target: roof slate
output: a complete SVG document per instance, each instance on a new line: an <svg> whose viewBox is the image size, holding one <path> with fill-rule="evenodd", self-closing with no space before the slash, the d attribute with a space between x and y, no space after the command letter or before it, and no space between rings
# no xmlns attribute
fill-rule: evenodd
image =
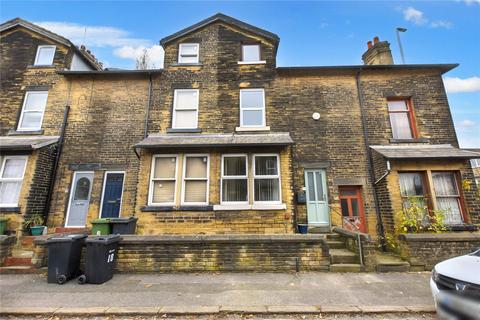
<svg viewBox="0 0 480 320"><path fill-rule="evenodd" d="M286 145L293 144L293 141L288 133L282 133L242 134L155 134L149 136L137 144L136 145L137 148L180 147L219 146L248 146L271 145Z"/></svg>
<svg viewBox="0 0 480 320"><path fill-rule="evenodd" d="M443 144L441 145L407 145L403 146L381 145L375 145L370 147L388 159L443 159L447 158L460 159L480 158L480 153L474 152L456 148L448 144Z"/></svg>
<svg viewBox="0 0 480 320"><path fill-rule="evenodd" d="M0 151L9 150L35 150L52 144L58 142L60 136L0 136Z"/></svg>

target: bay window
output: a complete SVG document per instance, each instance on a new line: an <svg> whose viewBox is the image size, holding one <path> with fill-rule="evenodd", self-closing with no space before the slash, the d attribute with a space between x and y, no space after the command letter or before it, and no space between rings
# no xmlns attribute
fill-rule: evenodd
<svg viewBox="0 0 480 320"><path fill-rule="evenodd" d="M185 155L184 159L183 182L183 192L182 203L191 205L200 204L204 205L208 204L209 160L208 155Z"/></svg>
<svg viewBox="0 0 480 320"><path fill-rule="evenodd" d="M446 224L461 224L463 223L461 207L461 199L457 182L456 177L454 172L432 172L433 185L436 197L437 209L444 211Z"/></svg>
<svg viewBox="0 0 480 320"><path fill-rule="evenodd" d="M224 155L222 158L221 181L221 203L240 204L248 204L248 174L247 155Z"/></svg>
<svg viewBox="0 0 480 320"><path fill-rule="evenodd" d="M151 189L149 203L152 204L173 205L176 199L175 195L176 187L178 159L177 155L155 155L152 160L152 168L150 188Z"/></svg>
<svg viewBox="0 0 480 320"><path fill-rule="evenodd" d="M18 202L21 188L24 176L25 169L27 161L27 156L6 156L1 160L0 175L0 207L9 207L18 206Z"/></svg>
<svg viewBox="0 0 480 320"><path fill-rule="evenodd" d="M400 188L402 200L403 207L406 209L411 206L411 201L415 201L416 205L422 208L426 207L425 195L424 180L424 174L420 172L403 172L399 174Z"/></svg>
<svg viewBox="0 0 480 320"><path fill-rule="evenodd" d="M279 163L278 155L254 155L254 193L254 202L280 203L280 186Z"/></svg>
<svg viewBox="0 0 480 320"><path fill-rule="evenodd" d="M193 129L197 128L198 124L198 116L199 94L199 89L178 89L174 91L174 103L172 121L172 128L179 129Z"/></svg>
<svg viewBox="0 0 480 320"><path fill-rule="evenodd" d="M48 93L47 91L29 91L26 92L21 114L19 119L19 123L17 127L17 131L25 131L40 130L47 101Z"/></svg>
<svg viewBox="0 0 480 320"><path fill-rule="evenodd" d="M409 99L395 100L390 100L387 102L393 138L396 139L411 139L416 138L416 130L411 102Z"/></svg>

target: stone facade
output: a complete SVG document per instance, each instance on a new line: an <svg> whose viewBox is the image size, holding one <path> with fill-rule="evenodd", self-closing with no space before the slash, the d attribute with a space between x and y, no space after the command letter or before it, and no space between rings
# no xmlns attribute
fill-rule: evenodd
<svg viewBox="0 0 480 320"><path fill-rule="evenodd" d="M32 87L47 88L49 93L42 129L44 135L60 135L59 127L66 106L70 106L47 224L54 228L66 226L74 172L93 172L93 180L86 219L86 226L101 215L102 196L107 172L124 172L124 181L119 215L123 217L134 215L139 218L137 232L141 235L180 234L293 234L297 223L312 223L306 204L298 200L305 191L305 170L323 170L326 174L326 201L329 213L326 231L333 225L343 225L339 194L339 187L359 187L363 206L365 231L374 237L380 235L379 216L386 231L392 231L395 225L394 213L401 208L397 172L403 170L451 170L458 172L464 180L474 179L467 160L423 161L401 161L393 164L393 171L374 187L374 182L388 170L385 159L371 150L370 145L445 144L458 145L441 75L454 66L448 65L396 66L373 63L363 66L335 67L276 67L278 39L263 31L221 17L162 41L165 51L164 69L136 71L60 71L71 55L70 49L59 47L55 57L55 66L48 68L29 68L39 35L22 29L2 35L2 53L7 56L2 75L12 68L22 70L8 78L0 102L8 104L7 112L2 112L2 136L15 128L25 89ZM238 153L251 155L264 153L280 155L281 204L269 207L221 208L220 203L221 167L222 155ZM150 205L149 198L153 155L175 154L181 162L185 154L200 154L209 156L208 204L200 206L183 206L180 201L168 206ZM260 134L288 132L294 143L290 145L206 146L193 148L180 145L145 149L134 147L145 138L157 135ZM186 130L172 129L175 89L199 89L198 128ZM418 135L407 141L393 139L387 102L391 98L409 98L413 106L413 115ZM262 88L265 93L265 126L259 131L240 127L240 89ZM49 173L37 174L34 166L27 169L24 187L35 191L23 191L21 206L38 212L45 197L37 194L46 188L34 181L45 180ZM479 203L474 189L463 191L466 223L480 223ZM180 44L199 43L199 63L180 64L178 60ZM260 45L260 61L256 63L242 63L242 43ZM25 57L22 67L13 65L16 61L10 58L17 46ZM31 154L44 157L54 147ZM379 42L383 47L382 54L387 54L388 43ZM174 192L182 193L181 182ZM35 167L45 168L43 160Z"/></svg>

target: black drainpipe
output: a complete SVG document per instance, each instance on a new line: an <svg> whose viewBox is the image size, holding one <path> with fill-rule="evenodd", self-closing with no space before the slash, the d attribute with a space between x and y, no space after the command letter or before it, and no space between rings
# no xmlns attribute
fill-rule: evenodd
<svg viewBox="0 0 480 320"><path fill-rule="evenodd" d="M360 68L357 72L355 77L356 81L359 102L361 114L361 118L363 130L364 138L364 142L367 155L367 159L369 167L369 171L374 200L376 214L377 216L377 230L380 236L380 240L381 246L383 251L386 251L385 233L381 214L379 206L379 202L378 197L376 190L373 162L372 161L372 155L368 135L368 130L366 122L365 113L364 100L362 86L360 81L360 77L362 69Z"/></svg>
<svg viewBox="0 0 480 320"><path fill-rule="evenodd" d="M65 131L70 107L69 105L66 105L64 111L63 119L61 127L60 135L57 147L56 155L53 169L51 174L51 178L50 182L46 201L44 209L44 218L47 219L53 193L54 186L56 178L63 144Z"/></svg>

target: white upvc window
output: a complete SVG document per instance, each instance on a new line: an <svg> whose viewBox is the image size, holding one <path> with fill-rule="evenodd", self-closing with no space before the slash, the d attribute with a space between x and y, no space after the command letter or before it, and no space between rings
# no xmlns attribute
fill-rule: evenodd
<svg viewBox="0 0 480 320"><path fill-rule="evenodd" d="M37 66L49 66L53 65L53 63L55 52L56 47L52 45L40 45L42 46L38 46L35 60L34 65Z"/></svg>
<svg viewBox="0 0 480 320"><path fill-rule="evenodd" d="M14 207L18 206L18 202L25 171L27 160L27 156L5 156L1 162L0 173L0 207Z"/></svg>
<svg viewBox="0 0 480 320"><path fill-rule="evenodd" d="M279 156L276 154L257 154L253 156L254 201L254 203L277 204L281 204L280 179L280 167Z"/></svg>
<svg viewBox="0 0 480 320"><path fill-rule="evenodd" d="M199 89L176 89L174 92L174 103L172 119L172 128L181 129L194 129L198 127L198 117L199 95Z"/></svg>
<svg viewBox="0 0 480 320"><path fill-rule="evenodd" d="M258 44L245 44L243 45L242 46L242 61L245 62L259 62L261 61L260 52L260 45Z"/></svg>
<svg viewBox="0 0 480 320"><path fill-rule="evenodd" d="M199 63L199 44L197 43L181 43L183 44L179 44L179 48L178 63L181 64L194 64Z"/></svg>
<svg viewBox="0 0 480 320"><path fill-rule="evenodd" d="M48 95L48 91L27 91L25 96L17 130L20 131L27 131L40 130L42 123L45 109L47 102Z"/></svg>
<svg viewBox="0 0 480 320"><path fill-rule="evenodd" d="M265 100L264 89L240 89L240 127L265 127L266 123L265 118Z"/></svg>
<svg viewBox="0 0 480 320"><path fill-rule="evenodd" d="M239 205L249 203L248 182L248 162L246 154L231 154L227 155L222 155L221 176L221 204L227 204Z"/></svg>
<svg viewBox="0 0 480 320"><path fill-rule="evenodd" d="M177 182L178 160L178 155L156 155L152 157L152 166L150 183L149 202L150 205L174 205L176 201L176 188Z"/></svg>
<svg viewBox="0 0 480 320"><path fill-rule="evenodd" d="M182 201L181 205L208 205L209 181L209 158L208 154L187 154L184 156L183 167Z"/></svg>

